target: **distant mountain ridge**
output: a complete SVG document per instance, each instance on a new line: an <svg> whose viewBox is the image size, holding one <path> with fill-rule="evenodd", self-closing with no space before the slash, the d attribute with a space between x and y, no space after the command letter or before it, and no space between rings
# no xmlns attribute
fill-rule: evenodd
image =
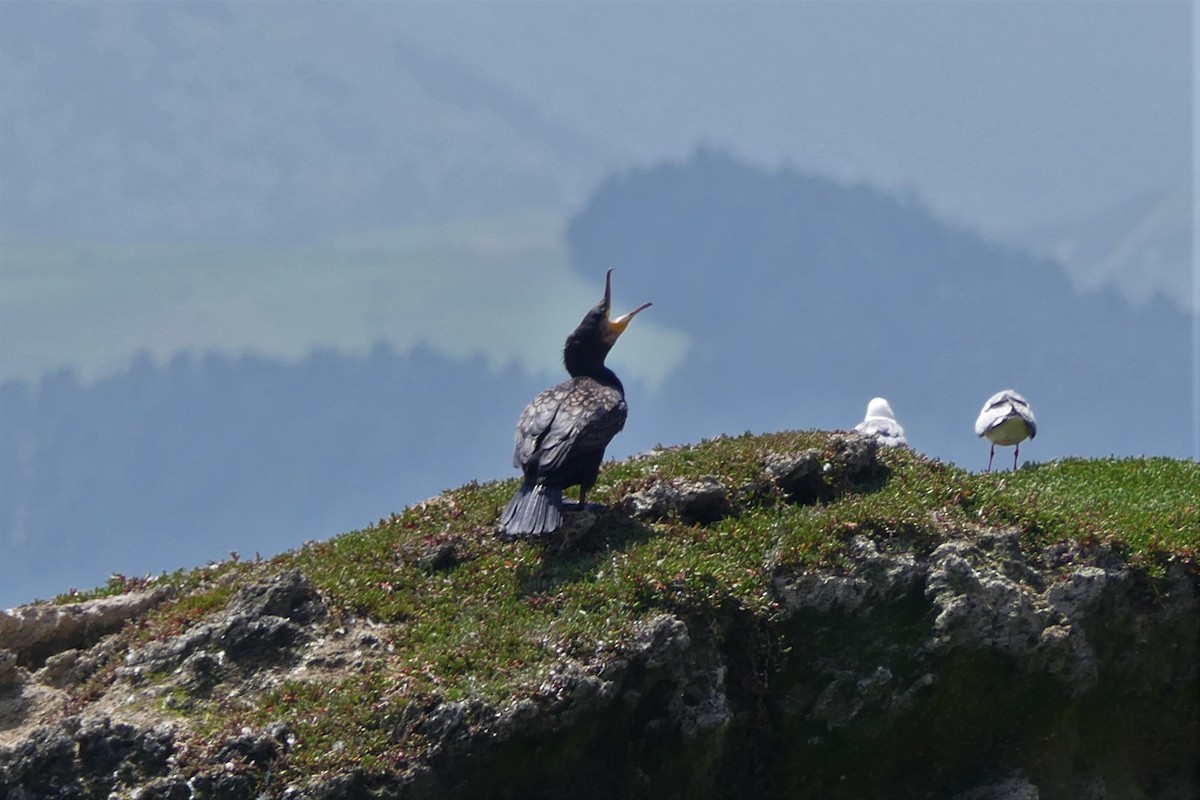
<svg viewBox="0 0 1200 800"><path fill-rule="evenodd" d="M602 146L542 117L536 108L486 77L424 50L350 5L309 6L305 15L275 14L270 6L204 4L6 4L0 29L0 171L4 173L3 233L106 242L154 241L293 243L409 223L455 219L524 207L558 206L582 196L606 161ZM354 41L352 49L328 48L330 39Z"/></svg>
<svg viewBox="0 0 1200 800"><path fill-rule="evenodd" d="M1193 231L1198 222L1190 184L1182 181L1173 186L1145 193L1105 212L1027 232L1018 237L1019 241L1067 266L1074 281L1083 288L1115 287L1136 303L1142 303L1156 295L1161 295L1191 313L1200 314L1200 299L1197 295L1193 265Z"/></svg>

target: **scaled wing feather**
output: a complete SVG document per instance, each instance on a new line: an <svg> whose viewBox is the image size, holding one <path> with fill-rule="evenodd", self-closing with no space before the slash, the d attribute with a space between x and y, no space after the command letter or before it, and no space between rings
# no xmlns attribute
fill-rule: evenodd
<svg viewBox="0 0 1200 800"><path fill-rule="evenodd" d="M627 412L626 404L620 392L589 379L577 379L559 385L540 393L525 410L518 423L515 440L514 465L523 469L536 464L539 472L551 472L561 467L572 455L603 447L623 428Z"/></svg>

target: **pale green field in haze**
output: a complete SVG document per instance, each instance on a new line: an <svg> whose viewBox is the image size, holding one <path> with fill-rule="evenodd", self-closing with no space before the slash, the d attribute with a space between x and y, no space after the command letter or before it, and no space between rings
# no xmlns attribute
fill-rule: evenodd
<svg viewBox="0 0 1200 800"><path fill-rule="evenodd" d="M552 375L560 371L561 341L602 294L603 275L581 277L571 270L562 235L566 218L561 212L529 212L511 216L356 235L293 250L205 246L127 246L45 243L7 239L0 243L0 378L36 379L48 371L69 366L86 380L120 371L139 352L161 361L180 351L244 353L295 361L316 348L359 354L382 340L402 352L421 342L450 357L482 354L493 368L514 362ZM657 385L684 359L688 337L654 322L653 310L640 316L609 361L626 378ZM623 293L620 264L614 265L613 313L623 313L647 299Z"/></svg>

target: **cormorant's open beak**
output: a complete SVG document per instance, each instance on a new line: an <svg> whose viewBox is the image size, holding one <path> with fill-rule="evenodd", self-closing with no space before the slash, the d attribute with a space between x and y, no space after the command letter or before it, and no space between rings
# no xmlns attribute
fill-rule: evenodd
<svg viewBox="0 0 1200 800"><path fill-rule="evenodd" d="M618 336L624 331L633 317L643 310L651 306L652 302L646 302L641 305L632 311L617 318L609 321L609 327L614 330Z"/></svg>
<svg viewBox="0 0 1200 800"><path fill-rule="evenodd" d="M653 304L649 302L644 303L629 313L620 316L615 319L608 319L608 315L611 308L611 268L606 272L606 283L604 297L600 305L605 314L604 339L610 343L614 342L624 331L634 316Z"/></svg>

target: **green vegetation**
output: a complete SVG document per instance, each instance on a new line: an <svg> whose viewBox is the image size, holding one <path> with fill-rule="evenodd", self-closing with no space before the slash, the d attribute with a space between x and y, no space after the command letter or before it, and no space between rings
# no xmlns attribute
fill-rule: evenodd
<svg viewBox="0 0 1200 800"><path fill-rule="evenodd" d="M745 435L655 452L605 467L594 493L595 501L611 504L658 481L714 476L730 490L735 515L705 527L670 519L646 525L616 513L600 514L596 530L574 547L524 541L502 542L492 534L499 510L516 487L516 480L465 485L369 527L256 564L242 564L168 606L140 634L174 632L230 596L231 586L289 568L300 568L329 604L334 628L367 618L381 645L355 666L315 680L289 679L250 703L219 692L186 707L205 736L283 720L298 744L278 765L280 781L355 765L378 767L402 763L420 748L420 739L404 728L405 708L441 700L478 700L500 705L533 692L549 666L565 657L589 663L627 641L638 621L665 611L710 619L734 607L769 620L774 610L768 584L775 568L834 568L844 563L852 536L861 533L923 551L984 526L1016 528L1031 551L1057 541L1112 547L1153 574L1175 559L1194 566L1200 536L1200 464L1163 459L1075 460L1028 466L1014 473L972 474L902 449L881 452L888 476L817 505L791 505L765 476L764 457L814 449L833 459L836 440L821 432L785 432L760 436Z"/></svg>
<svg viewBox="0 0 1200 800"><path fill-rule="evenodd" d="M1015 473L996 473L989 482L983 475L977 503L981 517L991 524L1012 524L1029 533L1036 543L1046 543L1070 539L1113 546L1125 552L1131 560L1154 569L1173 559L1194 562L1200 537L1200 463L1162 458L1085 459L1074 458L1027 467Z"/></svg>

